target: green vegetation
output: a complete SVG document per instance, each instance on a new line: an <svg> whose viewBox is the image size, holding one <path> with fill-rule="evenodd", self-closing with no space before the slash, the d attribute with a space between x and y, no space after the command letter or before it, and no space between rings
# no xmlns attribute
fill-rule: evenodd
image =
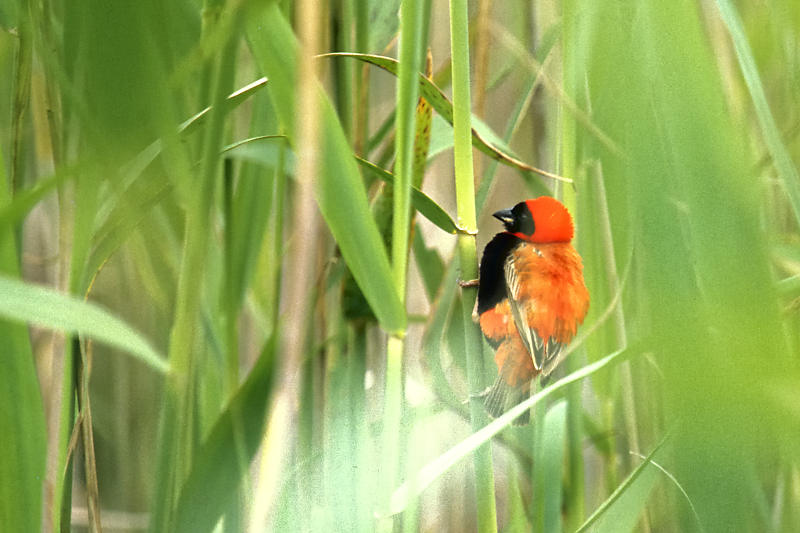
<svg viewBox="0 0 800 533"><path fill-rule="evenodd" d="M487 2L410 0L317 2L192 0L120 2L93 0L73 4L55 1L0 3L0 519L1 531L508 531L681 532L800 531L800 105L800 4L792 0ZM500 229L489 213L542 193L561 197L573 213L592 301L589 314L560 369L524 402L497 420L488 420L478 395L494 379L493 355L472 319L476 291L457 284L475 276L482 246ZM530 426L510 425L524 409L533 409Z"/></svg>

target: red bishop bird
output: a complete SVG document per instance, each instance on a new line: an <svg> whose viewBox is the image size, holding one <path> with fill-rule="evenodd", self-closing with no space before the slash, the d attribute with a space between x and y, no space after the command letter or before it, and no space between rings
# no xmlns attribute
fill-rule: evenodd
<svg viewBox="0 0 800 533"><path fill-rule="evenodd" d="M563 204L551 197L541 197L518 203L512 208L499 211L492 215L503 223L505 231L497 234L486 246L481 260L478 299L479 322L483 334L496 351L495 358L498 369L498 378L484 397L485 408L492 417L497 417L530 395L530 383L537 375L549 375L560 361L559 354L574 337L588 310L589 294L584 282L582 260L571 243L574 233L572 218ZM527 424L530 415L526 412L513 422L518 425Z"/></svg>

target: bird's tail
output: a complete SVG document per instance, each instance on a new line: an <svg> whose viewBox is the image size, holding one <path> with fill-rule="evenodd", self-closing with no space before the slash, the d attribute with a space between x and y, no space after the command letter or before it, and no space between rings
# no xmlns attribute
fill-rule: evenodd
<svg viewBox="0 0 800 533"><path fill-rule="evenodd" d="M519 387L514 387L506 383L502 376L498 376L492 387L488 391L484 399L484 406L489 415L493 418L497 418L506 412L510 408L516 405L529 396L530 386L529 384ZM530 412L526 411L515 419L511 424L519 426L529 424Z"/></svg>

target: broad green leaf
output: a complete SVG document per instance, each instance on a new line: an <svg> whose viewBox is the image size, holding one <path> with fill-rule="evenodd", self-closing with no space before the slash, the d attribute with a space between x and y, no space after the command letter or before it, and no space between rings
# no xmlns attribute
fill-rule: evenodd
<svg viewBox="0 0 800 533"><path fill-rule="evenodd" d="M431 222L438 227L448 233L453 234L457 233L457 226L451 217L436 202L423 192L417 188L412 186L412 206ZM356 156L357 162L375 174L379 178L388 183L394 183L395 177L392 173L375 165L368 161Z"/></svg>
<svg viewBox="0 0 800 533"><path fill-rule="evenodd" d="M181 491L176 512L177 532L196 533L213 530L217 522L227 508L234 503L238 488L247 473L247 469L260 444L266 417L266 411L273 379L274 361L274 336L266 344L257 362L226 408L222 411L196 455L187 479Z"/></svg>
<svg viewBox="0 0 800 533"><path fill-rule="evenodd" d="M43 327L86 336L127 352L160 373L166 373L169 367L163 356L156 351L146 339L124 322L96 304L84 301L42 286L30 284L0 275L0 315L14 321L35 324Z"/></svg>
<svg viewBox="0 0 800 533"><path fill-rule="evenodd" d="M405 329L405 313L392 280L388 257L369 209L367 194L343 131L329 100L320 89L320 130L326 133L321 136L319 176L315 182L316 198L321 212L339 247L345 261L383 328L391 332ZM258 64L270 77L269 91L290 143L295 143L295 135L297 44L291 28L276 4L272 3L258 16L251 17L247 31L250 47Z"/></svg>

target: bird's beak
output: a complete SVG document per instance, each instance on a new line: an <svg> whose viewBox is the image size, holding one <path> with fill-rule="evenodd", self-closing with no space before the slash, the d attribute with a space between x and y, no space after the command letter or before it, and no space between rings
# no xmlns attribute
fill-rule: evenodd
<svg viewBox="0 0 800 533"><path fill-rule="evenodd" d="M514 218L511 209L504 209L493 213L492 216L503 222L504 226L513 223Z"/></svg>

